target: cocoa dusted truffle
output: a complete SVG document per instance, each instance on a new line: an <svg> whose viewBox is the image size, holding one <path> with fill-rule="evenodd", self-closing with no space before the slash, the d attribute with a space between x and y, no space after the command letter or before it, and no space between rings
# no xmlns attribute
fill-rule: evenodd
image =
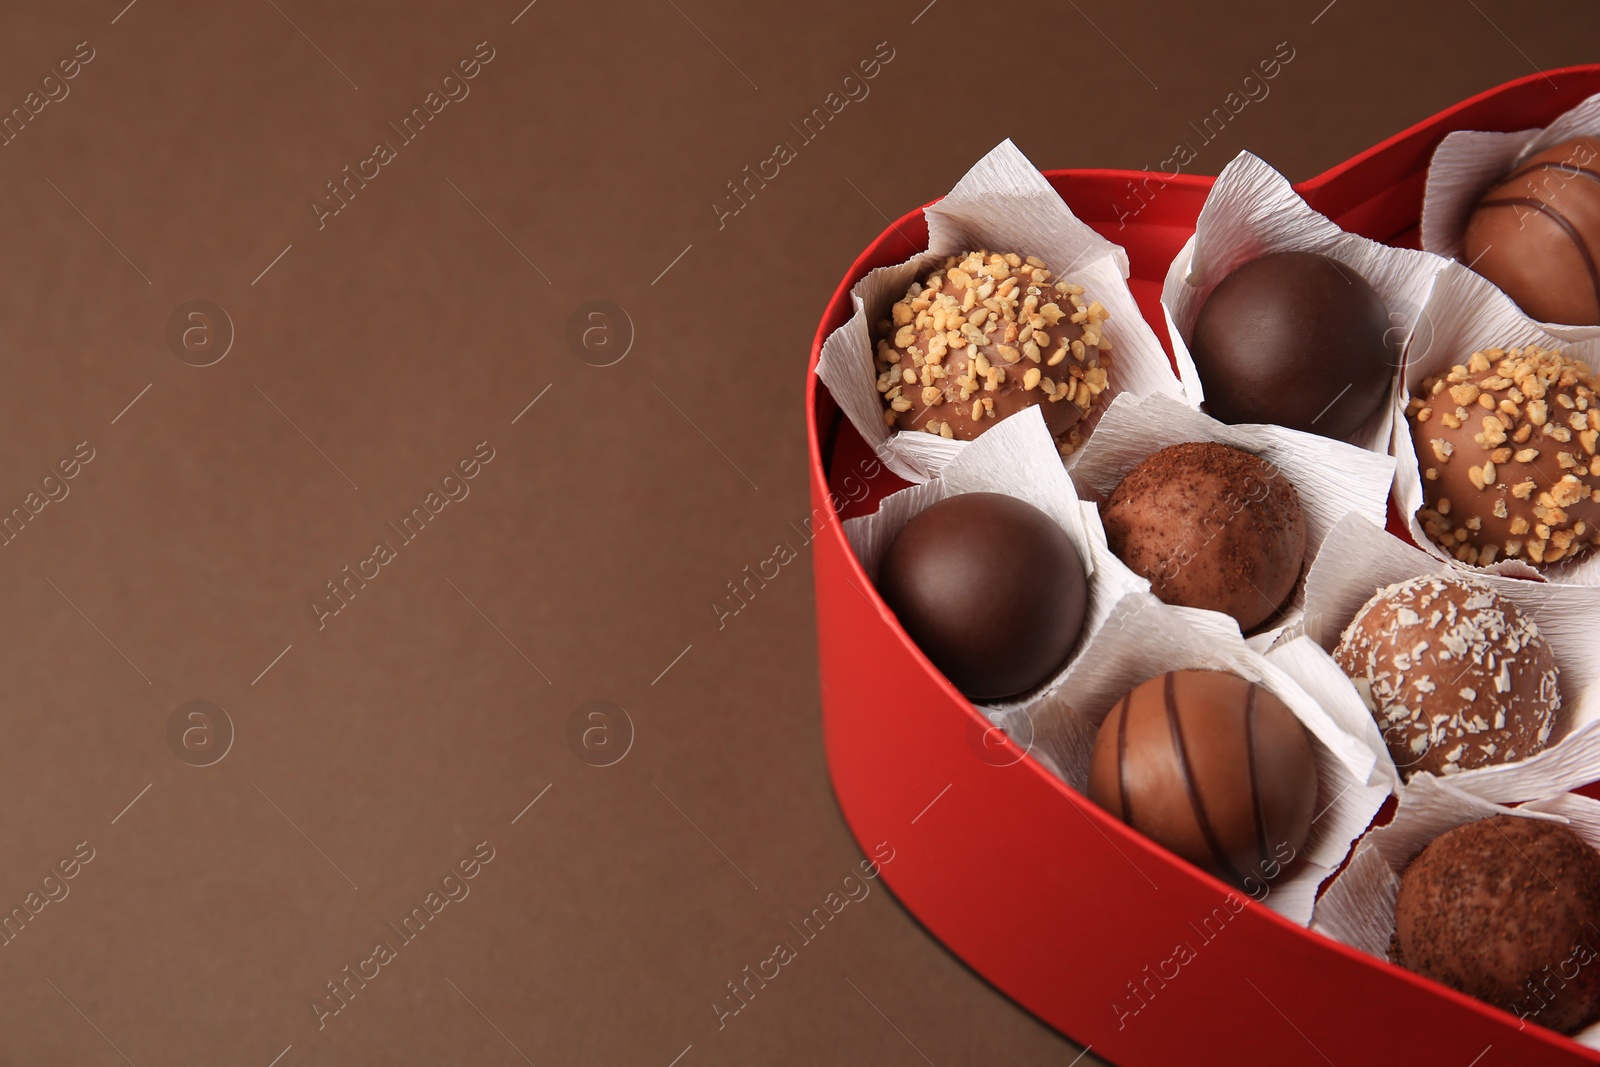
<svg viewBox="0 0 1600 1067"><path fill-rule="evenodd" d="M1511 762L1532 756L1563 735L1566 727L1555 656L1531 619L1479 580L1431 575L1414 578L1383 588L1360 610L1345 631L1334 655L1374 715L1395 763L1405 776L1424 771L1442 776L1487 765Z"/></svg>
<svg viewBox="0 0 1600 1067"><path fill-rule="evenodd" d="M1093 410L1108 383L1106 364L1112 346L1103 331L1108 314L1100 303L1087 300L1081 286L1054 279L1044 263L1034 257L978 251L949 257L891 308L891 319L880 322L876 351L877 387L885 404L885 423L898 430L916 429L969 441L1003 418L1033 404L1041 405L1045 422L1064 456L1082 444L1082 420Z"/></svg>
<svg viewBox="0 0 1600 1067"><path fill-rule="evenodd" d="M972 493L946 498L915 515L891 544L879 565L878 590L909 636L941 672L970 700L1000 699L1020 694L1044 682L1062 665L1077 643L1087 608L1088 592L1084 566L1072 541L1053 519L1028 503L1003 494Z"/></svg>
<svg viewBox="0 0 1600 1067"><path fill-rule="evenodd" d="M1600 1016L1600 968L1595 957L1600 945L1600 857L1572 828L1557 822L1497 814L1451 830L1428 845L1403 873L1396 906L1397 963L1440 983L1558 1032L1574 1033Z"/></svg>
<svg viewBox="0 0 1600 1067"><path fill-rule="evenodd" d="M1277 697L1235 674L1219 671L1185 670L1166 673L1137 686L1113 708L1098 732L1091 759L1087 793L1093 802L1176 854L1237 885L1274 876L1277 865L1290 862L1306 842L1318 791L1314 751L1302 725Z"/></svg>
<svg viewBox="0 0 1600 1067"><path fill-rule="evenodd" d="M1532 345L1522 348L1483 350L1442 376L1426 379L1407 408L1412 437L1423 479L1424 506L1416 514L1429 538L1464 563L1486 566L1501 558L1520 558L1537 567L1579 557L1600 543L1600 458L1595 454L1600 430L1600 382L1585 363Z"/></svg>
<svg viewBox="0 0 1600 1067"><path fill-rule="evenodd" d="M1301 572L1308 532L1297 489L1272 464L1247 452L1211 441L1173 445L1149 456L1124 476L1101 511L1109 547L1125 564L1152 583L1152 591L1167 603L1220 611L1235 617L1242 630L1250 630L1274 615L1289 598Z"/></svg>
<svg viewBox="0 0 1600 1067"><path fill-rule="evenodd" d="M1531 156L1483 196L1467 222L1462 253L1471 268L1497 285L1531 316L1544 321L1574 324L1600 325L1600 171L1596 164L1600 139L1585 137L1563 143Z"/></svg>
<svg viewBox="0 0 1600 1067"><path fill-rule="evenodd" d="M1383 300L1357 271L1333 258L1312 252L1273 252L1240 266L1218 284L1199 311L1189 348L1204 386L1207 412L1224 423L1272 423L1340 440L1350 437L1379 410L1388 395L1396 365L1387 336L1391 326Z"/></svg>

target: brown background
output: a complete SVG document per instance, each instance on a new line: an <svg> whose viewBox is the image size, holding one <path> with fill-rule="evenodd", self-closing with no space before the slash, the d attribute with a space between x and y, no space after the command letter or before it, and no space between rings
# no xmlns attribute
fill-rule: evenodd
<svg viewBox="0 0 1600 1067"><path fill-rule="evenodd" d="M1245 146L1302 179L1462 97L1534 69L1594 60L1600 16L1585 2L1117 4L738 4L728 0L454 5L100 0L13 8L0 17L0 112L14 107L83 40L95 56L0 154L0 511L18 506L80 441L96 456L0 555L0 597L11 625L0 649L0 910L15 907L83 840L96 856L0 953L0 1061L16 1064L429 1064L1070 1063L1077 1050L1012 1006L931 941L881 888L846 911L722 1030L710 1003L853 871L860 857L832 802L821 751L807 554L720 628L712 603L805 519L804 361L815 322L840 275L885 219L940 194L1004 135L1044 167L1153 166L1284 40L1295 57L1189 169L1213 173ZM495 451L470 488L320 631L310 603L483 440ZM310 1004L482 840L496 851L470 887L320 1031ZM494 60L322 230L309 205L483 40ZM836 119L721 229L712 205L885 40L895 57ZM200 369L178 359L165 337L174 308L196 298L225 308L236 337L222 362ZM568 316L591 298L621 306L637 336L622 362L597 369L568 348ZM174 708L197 697L224 707L237 736L219 763L188 766L166 739ZM634 742L615 766L587 766L568 722L591 699L626 708ZM628 732L613 711L611 749Z"/></svg>

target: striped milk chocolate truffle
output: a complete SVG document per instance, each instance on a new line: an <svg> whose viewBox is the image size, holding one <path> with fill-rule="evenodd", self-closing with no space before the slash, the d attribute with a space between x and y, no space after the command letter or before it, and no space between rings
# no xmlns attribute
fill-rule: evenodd
<svg viewBox="0 0 1600 1067"><path fill-rule="evenodd" d="M1600 139L1587 137L1565 142L1531 156L1484 195L1469 218L1463 241L1463 257L1478 273L1493 282L1537 320L1572 324L1600 324L1600 158Z"/></svg>
<svg viewBox="0 0 1600 1067"><path fill-rule="evenodd" d="M1252 682L1226 671L1182 670L1162 674L1139 685L1118 702L1099 729L1091 760L1087 792L1093 802L1172 852L1235 885L1273 876L1277 867L1304 847L1317 794L1316 759L1304 728L1281 700Z"/></svg>
<svg viewBox="0 0 1600 1067"><path fill-rule="evenodd" d="M1566 725L1554 656L1532 620L1481 581L1464 577L1425 575L1387 586L1367 602L1344 632L1334 656L1373 713L1395 763L1405 777L1424 771L1443 776L1488 765L1511 762L1532 756L1563 735Z"/></svg>

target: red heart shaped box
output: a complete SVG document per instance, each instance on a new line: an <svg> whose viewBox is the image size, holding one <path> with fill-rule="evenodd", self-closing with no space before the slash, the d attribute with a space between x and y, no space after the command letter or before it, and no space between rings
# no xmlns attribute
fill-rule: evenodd
<svg viewBox="0 0 1600 1067"><path fill-rule="evenodd" d="M1282 1064L1438 1063L1500 1065L1600 1063L1600 1053L1288 922L1240 895L1159 848L1102 811L999 735L918 651L886 608L846 542L838 519L874 511L882 497L905 485L885 470L866 480L873 456L814 374L822 343L851 314L850 287L871 269L901 261L926 248L927 225L920 209L894 222L858 258L834 294L813 341L807 400L824 741L837 801L855 837L869 856L881 841L895 850L881 877L928 930L972 968L1039 1018L1119 1065L1225 1061ZM1534 74L1478 95L1295 187L1309 203L1348 231L1415 248L1427 165L1440 139L1453 130L1515 130L1543 126L1600 88L1600 64ZM1134 192L1150 174L1115 170L1059 170L1045 175L1080 218L1129 252L1132 294L1159 337L1167 337L1158 298L1167 267L1190 234L1213 180L1210 176L1165 177L1141 211Z"/></svg>

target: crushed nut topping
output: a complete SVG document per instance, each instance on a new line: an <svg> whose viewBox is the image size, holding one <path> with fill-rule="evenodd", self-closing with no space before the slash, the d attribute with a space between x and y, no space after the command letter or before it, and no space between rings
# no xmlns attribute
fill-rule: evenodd
<svg viewBox="0 0 1600 1067"><path fill-rule="evenodd" d="M1520 348L1492 348L1473 353L1469 360L1423 382L1406 409L1419 457L1424 463L1424 505L1416 514L1429 538L1459 561L1480 567L1503 557L1521 557L1543 566L1579 556L1600 543L1600 423L1600 383L1587 365L1560 352L1531 345Z"/></svg>
<svg viewBox="0 0 1600 1067"><path fill-rule="evenodd" d="M950 439L971 440L994 422L1030 404L1040 404L1063 456L1082 446L1084 419L1110 387L1108 368L1111 343L1104 333L1108 314L1101 303L1086 299L1083 287L1056 279L1037 257L976 251L949 257L890 308L889 317L878 322L876 349L877 388L886 403L885 424L897 429L919 429ZM915 401L895 391L902 385L920 384Z"/></svg>

